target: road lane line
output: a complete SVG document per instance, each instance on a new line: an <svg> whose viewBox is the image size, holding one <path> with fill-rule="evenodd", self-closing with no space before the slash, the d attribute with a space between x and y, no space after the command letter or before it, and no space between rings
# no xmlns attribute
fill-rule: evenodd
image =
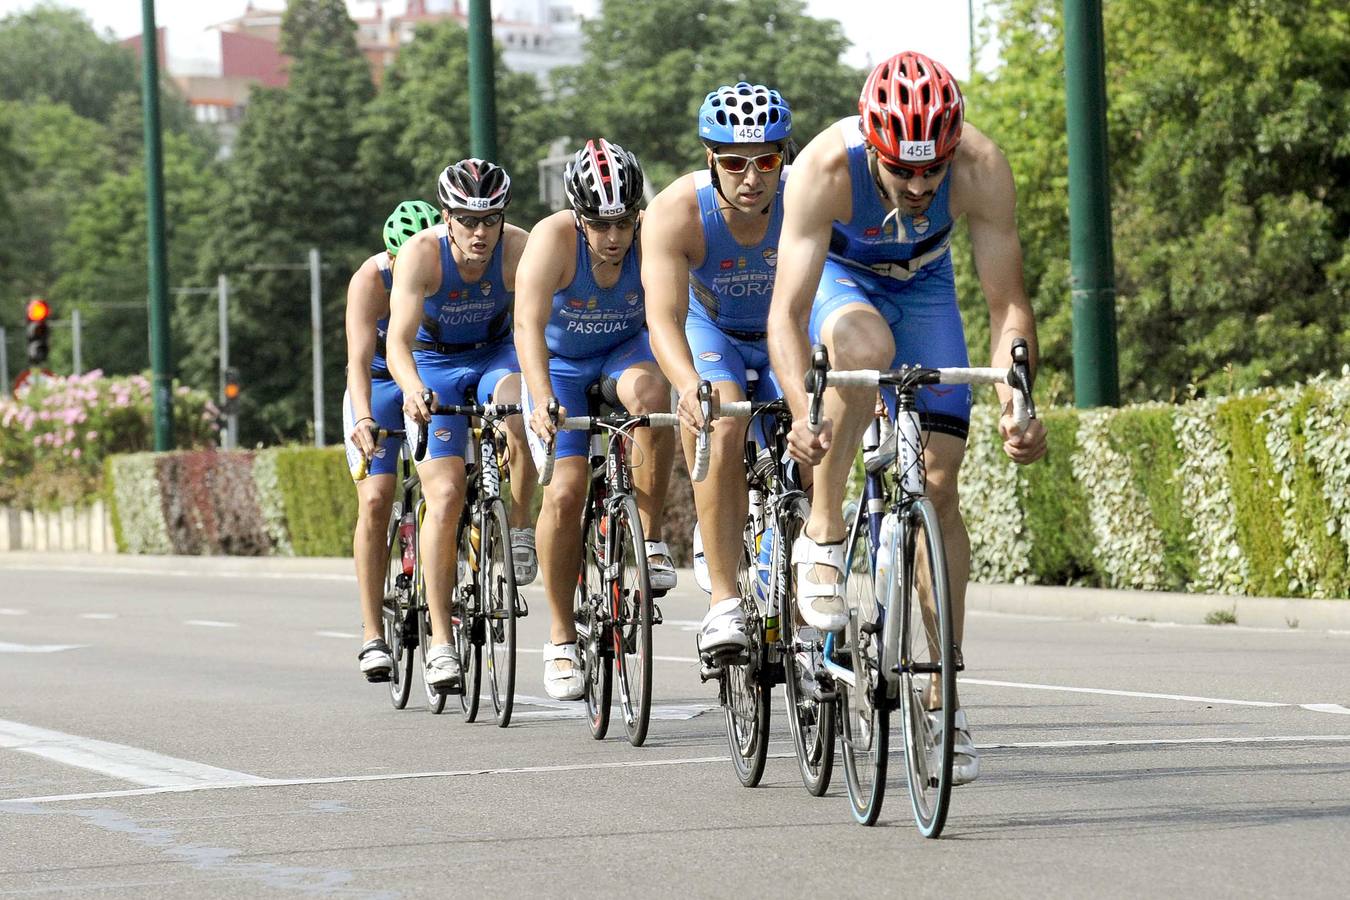
<svg viewBox="0 0 1350 900"><path fill-rule="evenodd" d="M0 653L49 653L82 648L88 645L76 645L54 644L47 645L0 642Z"/></svg>
<svg viewBox="0 0 1350 900"><path fill-rule="evenodd" d="M25 609L7 608L0 608L0 615L16 616L27 615L29 611Z"/></svg>
<svg viewBox="0 0 1350 900"><path fill-rule="evenodd" d="M1325 704L1302 704L1301 708L1310 711L1335 714L1350 715L1350 709L1338 704L1323 703Z"/></svg>
<svg viewBox="0 0 1350 900"><path fill-rule="evenodd" d="M114 613L86 613L80 615L80 618L92 620L110 620L118 618L118 615Z"/></svg>
<svg viewBox="0 0 1350 900"><path fill-rule="evenodd" d="M334 631L316 631L314 635L322 637L346 639L358 639L360 635L353 633Z"/></svg>
<svg viewBox="0 0 1350 900"><path fill-rule="evenodd" d="M161 787L7 799L0 799L0 809L7 805L40 804L107 799L242 788L267 788L396 781L417 779L561 773L724 763L730 761L727 755L665 759L634 759L622 761L541 766L486 768L441 771L286 779L259 779L253 782L220 783ZM1329 735L1293 735L1253 737L1059 741L1037 742L983 743L975 745L981 750L1066 749L1117 746L1149 747L1154 746L1283 743L1350 743L1350 734ZM769 759L793 759L794 752L767 753ZM903 754L903 748L892 748L892 755Z"/></svg>
<svg viewBox="0 0 1350 900"><path fill-rule="evenodd" d="M1287 707L1295 704L1282 702L1216 698L1199 696L1081 687L967 678L963 676L959 679L962 684L1074 693L1078 693L1197 702L1214 704L1263 707Z"/></svg>
<svg viewBox="0 0 1350 900"><path fill-rule="evenodd" d="M15 571L61 572L83 574L111 574L115 575L188 577L198 579L202 577L202 571L187 569L142 569L133 567L103 566L20 565L6 564L0 568ZM348 574L324 573L246 572L221 570L208 573L210 578L276 579L287 580L319 580L352 582L356 579L354 573Z"/></svg>
<svg viewBox="0 0 1350 900"><path fill-rule="evenodd" d="M197 787L215 784L264 784L269 779L167 756L135 747L87 738L0 719L0 749L10 749L42 757L67 765L92 771L153 788L176 787Z"/></svg>
<svg viewBox="0 0 1350 900"><path fill-rule="evenodd" d="M239 627L238 623L210 620L187 620L182 624L194 626L222 628L234 628Z"/></svg>

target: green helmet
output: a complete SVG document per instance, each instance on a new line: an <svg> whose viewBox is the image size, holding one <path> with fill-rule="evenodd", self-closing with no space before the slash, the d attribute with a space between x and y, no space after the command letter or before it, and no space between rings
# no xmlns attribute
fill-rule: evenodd
<svg viewBox="0 0 1350 900"><path fill-rule="evenodd" d="M433 206L421 200L409 200L401 203L385 222L383 234L387 250L391 257L396 256L403 242L420 231L433 226L439 221L439 215Z"/></svg>

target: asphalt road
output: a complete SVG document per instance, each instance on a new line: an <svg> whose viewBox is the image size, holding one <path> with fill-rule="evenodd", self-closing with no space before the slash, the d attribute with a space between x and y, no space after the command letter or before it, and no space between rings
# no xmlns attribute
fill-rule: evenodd
<svg viewBox="0 0 1350 900"><path fill-rule="evenodd" d="M692 636L701 594L667 600L657 638L656 715L646 747L590 739L579 705L546 702L542 686L543 601L531 587L532 616L523 622L518 717L509 729L461 721L454 699L440 718L425 713L419 682L404 712L356 673L358 621L353 581L337 576L48 571L0 562L0 896L194 897L651 896L734 897L834 895L1051 897L1232 896L1344 897L1350 894L1350 634L974 614L970 619L963 693L984 769L978 782L957 789L944 837L927 842L914 830L898 756L879 827L863 829L849 818L840 770L826 798L811 798L800 785L778 696L772 757L761 788L740 788L731 769L713 686L699 684Z"/></svg>

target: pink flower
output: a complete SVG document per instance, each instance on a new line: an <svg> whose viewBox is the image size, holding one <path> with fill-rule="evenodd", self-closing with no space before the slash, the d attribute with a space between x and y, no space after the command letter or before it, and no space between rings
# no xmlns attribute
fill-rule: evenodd
<svg viewBox="0 0 1350 900"><path fill-rule="evenodd" d="M73 458L78 459L81 457L82 453L81 448L77 447L73 449L72 454Z"/></svg>

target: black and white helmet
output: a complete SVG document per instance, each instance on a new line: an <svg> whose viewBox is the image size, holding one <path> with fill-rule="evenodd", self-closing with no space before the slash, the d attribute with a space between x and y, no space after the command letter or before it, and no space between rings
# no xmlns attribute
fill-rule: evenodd
<svg viewBox="0 0 1350 900"><path fill-rule="evenodd" d="M566 196L574 212L585 217L595 219L609 219L620 218L636 213L644 191L644 175L636 156L619 145L602 138L588 141L584 148L576 152L565 168L563 177Z"/></svg>
<svg viewBox="0 0 1350 900"><path fill-rule="evenodd" d="M476 158L469 158L450 165L441 173L437 183L437 196L443 208L488 212L505 210L511 200L511 178L501 166Z"/></svg>

